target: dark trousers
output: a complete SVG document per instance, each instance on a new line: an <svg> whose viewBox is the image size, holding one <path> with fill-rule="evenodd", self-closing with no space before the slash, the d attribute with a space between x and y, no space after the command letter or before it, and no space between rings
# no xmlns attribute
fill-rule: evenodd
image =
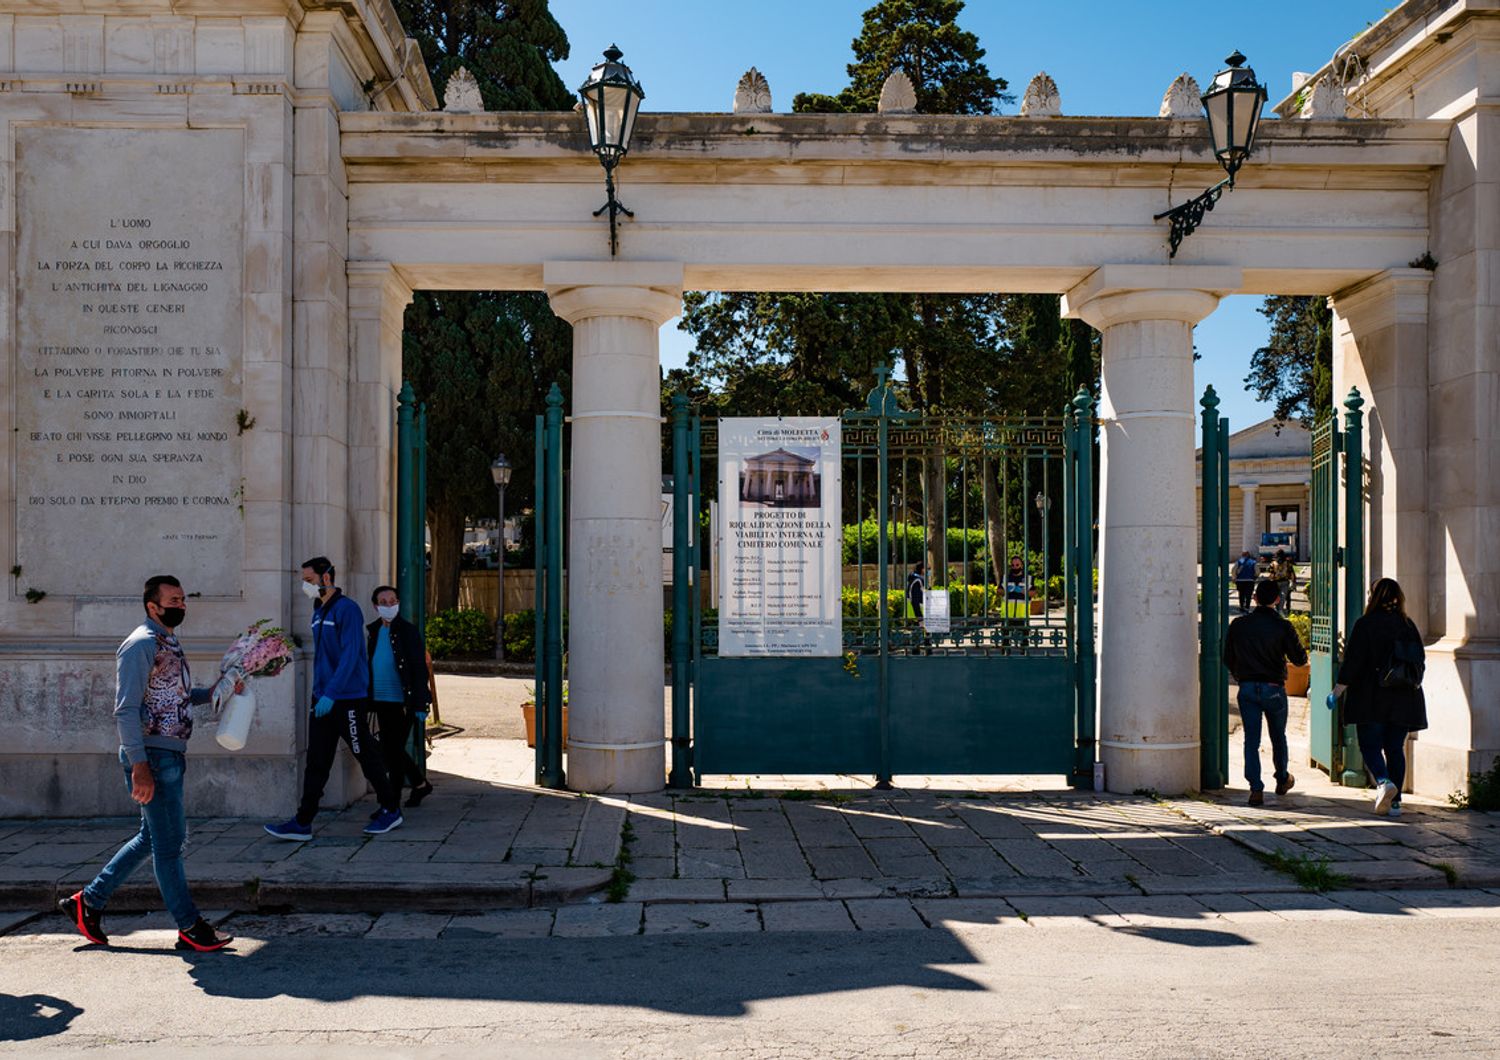
<svg viewBox="0 0 1500 1060"><path fill-rule="evenodd" d="M1239 607L1242 612L1247 612L1251 609L1253 592L1256 584L1254 581L1237 581L1235 584L1239 594Z"/></svg>
<svg viewBox="0 0 1500 1060"><path fill-rule="evenodd" d="M400 807L399 790L393 790L382 762L379 742L371 735L366 716L368 700L338 700L325 717L310 716L308 746L302 798L295 819L306 826L314 819L334 761L340 740L345 742L355 756L365 777L375 791L380 807L391 811Z"/></svg>
<svg viewBox="0 0 1500 1060"><path fill-rule="evenodd" d="M419 787L426 781L423 771L412 758L407 749L414 719L403 703L376 702L370 704L378 724L378 736L384 767L393 789L397 791L403 786Z"/></svg>
<svg viewBox="0 0 1500 1060"><path fill-rule="evenodd" d="M1408 731L1405 727L1386 723L1359 723L1356 727L1359 746L1367 769L1376 782L1387 779L1396 787L1398 794L1403 789L1406 769L1405 746Z"/></svg>

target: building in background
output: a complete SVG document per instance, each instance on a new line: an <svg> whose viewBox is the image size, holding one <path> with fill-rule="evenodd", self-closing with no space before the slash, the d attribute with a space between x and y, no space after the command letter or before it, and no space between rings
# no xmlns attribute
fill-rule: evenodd
<svg viewBox="0 0 1500 1060"><path fill-rule="evenodd" d="M1305 530L1309 508L1311 483L1311 433L1299 420L1282 423L1268 419L1229 436L1229 542L1236 555L1243 548L1258 556L1263 534L1289 534L1288 550L1299 563L1307 560L1309 553ZM1202 450L1197 451L1197 478L1200 484L1197 496L1198 526L1202 527L1202 495L1201 484Z"/></svg>

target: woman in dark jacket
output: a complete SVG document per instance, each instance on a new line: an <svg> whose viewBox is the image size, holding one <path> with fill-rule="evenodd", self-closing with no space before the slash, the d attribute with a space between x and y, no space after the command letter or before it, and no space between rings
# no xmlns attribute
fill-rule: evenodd
<svg viewBox="0 0 1500 1060"><path fill-rule="evenodd" d="M406 806L417 807L433 789L423 770L407 752L407 742L415 722L424 722L431 702L425 646L420 631L399 614L400 604L396 589L381 585L371 596L379 617L367 626L370 667L370 705L378 720L379 740L388 775L398 794L403 783L410 783L412 790Z"/></svg>
<svg viewBox="0 0 1500 1060"><path fill-rule="evenodd" d="M1387 681L1400 643L1402 657L1413 661L1418 683L1425 663L1420 632L1405 612L1403 591L1395 580L1383 577L1373 585L1365 612L1350 630L1332 698L1343 696L1343 724L1356 724L1359 744L1367 768L1376 783L1375 813L1400 816L1400 796L1406 773L1405 742L1410 732L1427 728L1424 697L1420 686Z"/></svg>

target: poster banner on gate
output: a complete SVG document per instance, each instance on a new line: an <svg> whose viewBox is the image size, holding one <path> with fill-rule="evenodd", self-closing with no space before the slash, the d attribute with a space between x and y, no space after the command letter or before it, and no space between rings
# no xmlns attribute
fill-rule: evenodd
<svg viewBox="0 0 1500 1060"><path fill-rule="evenodd" d="M842 654L842 607L841 438L838 418L724 418L719 425L720 502L721 506L719 656L838 656Z"/></svg>

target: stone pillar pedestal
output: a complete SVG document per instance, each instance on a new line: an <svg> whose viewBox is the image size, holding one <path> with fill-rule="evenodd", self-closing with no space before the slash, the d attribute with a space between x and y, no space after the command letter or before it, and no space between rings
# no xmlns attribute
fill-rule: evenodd
<svg viewBox="0 0 1500 1060"><path fill-rule="evenodd" d="M1065 296L1065 315L1081 318L1103 333L1101 419L1099 737L1108 790L1128 793L1142 788L1173 795L1198 788L1199 774L1197 549L1192 327L1215 309L1222 294L1240 287L1239 269L1165 266L1104 266Z"/></svg>
<svg viewBox="0 0 1500 1060"><path fill-rule="evenodd" d="M661 555L661 442L658 328L681 310L682 265L667 263L555 262L544 265L544 280L554 312L574 325L574 358L572 376L569 512L569 743L567 769L569 786L580 791L632 793L661 790L665 777L663 602Z"/></svg>

